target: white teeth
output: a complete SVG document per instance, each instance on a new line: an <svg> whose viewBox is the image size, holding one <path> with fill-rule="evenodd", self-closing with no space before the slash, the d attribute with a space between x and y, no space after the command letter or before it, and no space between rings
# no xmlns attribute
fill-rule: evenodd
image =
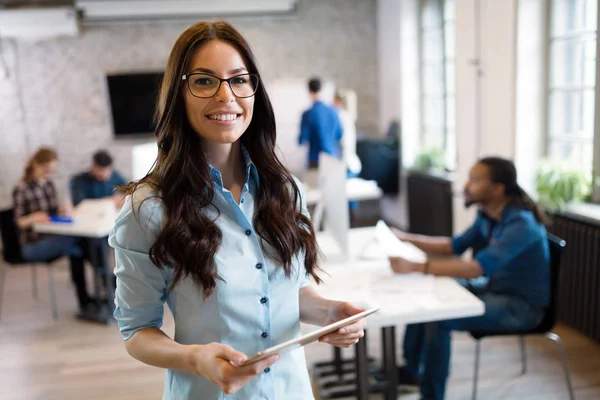
<svg viewBox="0 0 600 400"><path fill-rule="evenodd" d="M219 120L223 121L230 120L234 120L238 118L238 115L236 114L214 114L212 115L208 115L208 118L214 120Z"/></svg>

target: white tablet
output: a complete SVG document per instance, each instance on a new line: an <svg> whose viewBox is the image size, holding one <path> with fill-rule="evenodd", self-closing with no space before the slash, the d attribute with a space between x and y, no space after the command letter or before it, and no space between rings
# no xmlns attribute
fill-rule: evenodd
<svg viewBox="0 0 600 400"><path fill-rule="evenodd" d="M353 323L360 319L379 311L379 308L373 308L354 315L352 316L309 333L259 352L253 357L248 359L244 365L249 365L255 363L272 355L278 354L298 348L318 340L320 337Z"/></svg>

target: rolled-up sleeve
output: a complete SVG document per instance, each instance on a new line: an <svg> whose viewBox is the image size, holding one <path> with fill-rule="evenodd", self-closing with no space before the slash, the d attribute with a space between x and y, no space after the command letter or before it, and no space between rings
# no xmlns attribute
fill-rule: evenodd
<svg viewBox="0 0 600 400"><path fill-rule="evenodd" d="M482 234L481 229L481 216L478 216L474 223L467 230L461 234L452 238L451 242L452 250L455 255L460 255L464 253L468 248L475 247L481 247L485 244L485 240Z"/></svg>
<svg viewBox="0 0 600 400"><path fill-rule="evenodd" d="M115 296L115 308L114 316L118 322L120 331L125 340L130 339L137 331L147 328L158 328L162 327L164 308L168 286L166 269L161 269L153 264L149 257L149 250L161 228L161 210L160 203L152 198L144 200L143 196L132 201L132 196L128 196L120 214L109 237L109 245L115 249L115 274L117 278L117 284Z"/></svg>

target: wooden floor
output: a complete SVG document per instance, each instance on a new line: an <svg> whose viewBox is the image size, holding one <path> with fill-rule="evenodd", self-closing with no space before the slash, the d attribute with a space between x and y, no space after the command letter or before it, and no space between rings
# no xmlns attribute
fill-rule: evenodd
<svg viewBox="0 0 600 400"><path fill-rule="evenodd" d="M126 354L116 324L105 326L77 321L73 317L76 307L66 265L58 263L56 273L60 318L57 323L52 320L49 308L46 271L41 268L38 274L40 298L36 303L31 297L30 268L8 269L3 308L0 323L0 400L109 400L113 399L148 400L161 399L163 374L161 370L146 366L132 359ZM484 340L480 374L480 399L503 399L556 400L568 398L565 384L554 344L542 338L527 339L529 370L525 376L520 376L519 355L516 338ZM600 345L565 327L558 327L555 331L562 336L566 346L570 369L577 399L600 399ZM467 335L455 334L452 364L452 375L448 385L447 399L470 399L473 365L474 343ZM307 346L306 352L309 362L328 359L332 351L324 343ZM370 355L377 357L379 353L377 332L371 332L369 343ZM172 320L167 317L165 329L170 335L173 330ZM402 399L415 400L417 395L405 395Z"/></svg>

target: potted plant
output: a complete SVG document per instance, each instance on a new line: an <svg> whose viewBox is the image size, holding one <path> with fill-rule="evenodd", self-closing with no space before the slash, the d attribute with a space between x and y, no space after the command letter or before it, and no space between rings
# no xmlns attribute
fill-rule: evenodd
<svg viewBox="0 0 600 400"><path fill-rule="evenodd" d="M444 150L438 147L430 147L422 150L418 153L412 166L411 170L428 173L431 172L442 172L445 170L446 162L446 156Z"/></svg>
<svg viewBox="0 0 600 400"><path fill-rule="evenodd" d="M592 176L591 172L581 170L565 163L560 163L546 159L542 159L536 173L536 186L540 205L552 212L561 210L567 203L577 201L589 201L592 191Z"/></svg>

